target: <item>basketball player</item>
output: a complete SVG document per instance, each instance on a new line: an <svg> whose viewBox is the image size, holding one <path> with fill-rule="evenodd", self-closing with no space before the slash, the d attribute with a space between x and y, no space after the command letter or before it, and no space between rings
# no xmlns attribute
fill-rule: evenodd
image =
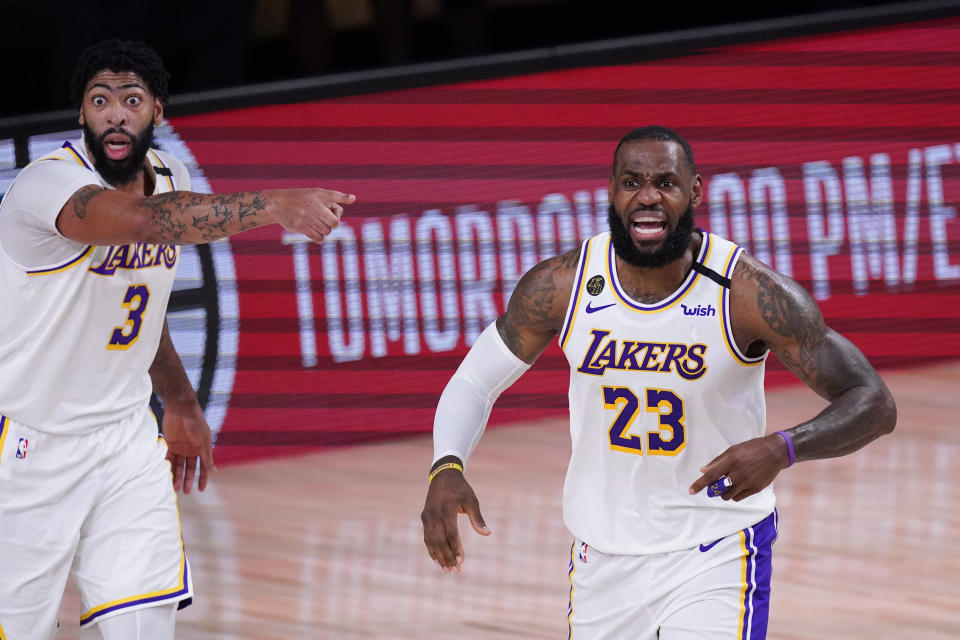
<svg viewBox="0 0 960 640"><path fill-rule="evenodd" d="M461 469L480 438L494 399L532 364L552 339L557 339L572 369L569 393L572 451L563 493L563 518L573 535L569 621L572 638L651 640L765 638L768 611L771 549L777 526L771 481L795 461L846 455L895 428L896 410L891 395L861 351L826 325L814 301L799 285L762 264L728 240L694 228L694 209L702 201L702 185L689 144L669 128L647 127L629 132L616 148L609 186L609 231L590 238L580 248L538 264L521 278L505 313L482 333L441 395L434 422L435 460L422 517L425 542L431 556L444 570L459 572L464 558L456 515L465 512L477 533L489 535L475 495ZM765 435L764 364L770 351L830 405L817 416L792 428Z"/></svg>
<svg viewBox="0 0 960 640"><path fill-rule="evenodd" d="M269 191L215 195L191 194L187 169L170 154L151 147L154 126L161 123L167 96L167 75L160 57L144 44L113 40L89 47L78 60L73 85L83 136L24 168L0 204L0 617L0 637L4 640L48 640L54 637L59 606L67 577L71 572L83 603L82 626L96 625L104 639L173 639L175 610L192 598L191 578L181 539L175 490L190 491L199 457L198 487L202 490L213 467L210 432L167 330L165 314L181 244L206 242L274 222L319 242L338 224L343 206L355 197L321 189ZM164 401L163 431L167 443L157 440L157 423L147 405L153 388Z"/></svg>

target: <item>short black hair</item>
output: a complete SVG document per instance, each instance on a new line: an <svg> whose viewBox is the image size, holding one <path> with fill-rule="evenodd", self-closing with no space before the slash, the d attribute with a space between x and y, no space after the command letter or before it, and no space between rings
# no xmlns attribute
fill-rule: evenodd
<svg viewBox="0 0 960 640"><path fill-rule="evenodd" d="M677 133L669 128L657 125L651 125L634 129L626 134L620 141L615 150L613 158L613 173L616 173L618 153L622 146L627 143L639 140L653 140L677 143L684 152L686 165L692 174L696 174L696 168L693 151L689 143Z"/></svg>
<svg viewBox="0 0 960 640"><path fill-rule="evenodd" d="M107 69L116 72L133 72L142 78L151 94L165 104L169 97L168 84L169 76L159 55L153 49L143 42L118 39L110 39L94 44L83 51L78 59L71 78L71 100L78 108L82 102L86 86L97 73Z"/></svg>

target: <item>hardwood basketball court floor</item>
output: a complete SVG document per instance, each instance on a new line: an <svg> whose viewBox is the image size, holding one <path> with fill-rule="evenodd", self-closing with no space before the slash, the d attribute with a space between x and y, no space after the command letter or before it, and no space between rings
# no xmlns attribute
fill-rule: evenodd
<svg viewBox="0 0 960 640"><path fill-rule="evenodd" d="M178 638L202 640L378 638L398 640L431 637L472 639L565 638L570 538L560 519L560 493L570 445L565 417L488 430L467 470L493 535L482 539L460 518L467 558L461 575L446 575L426 556L419 519L432 450L428 436L222 468L206 492L180 497L181 516L197 594L194 605L178 614ZM769 639L795 640L820 638L942 640L960 637L960 362L932 368L882 373L898 401L898 430L849 457L800 464L782 473L776 483L781 534L775 546ZM801 386L768 392L768 430L788 427L818 412L825 403ZM81 606L71 588L63 601L61 639L94 638L100 635L76 630Z"/></svg>

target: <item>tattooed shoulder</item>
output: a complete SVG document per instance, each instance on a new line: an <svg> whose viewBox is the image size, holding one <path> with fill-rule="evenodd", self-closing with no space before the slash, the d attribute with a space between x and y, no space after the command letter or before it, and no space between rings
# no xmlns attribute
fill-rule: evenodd
<svg viewBox="0 0 960 640"><path fill-rule="evenodd" d="M79 219L85 219L87 211L87 207L91 199L106 189L95 185L87 185L78 190L70 199L74 215Z"/></svg>
<svg viewBox="0 0 960 640"><path fill-rule="evenodd" d="M753 282L756 292L756 306L763 323L772 333L769 339L777 356L804 378L818 378L816 355L826 336L827 329L820 311L813 299L799 284L753 260L745 259L738 262L735 272L735 278ZM785 339L780 349L778 336Z"/></svg>
<svg viewBox="0 0 960 640"><path fill-rule="evenodd" d="M554 334L559 331L570 295L573 277L579 257L579 248L544 261L532 268L522 277L511 296L507 311L498 320L498 327L508 345L518 354L528 353L523 341L522 336L532 333L537 335Z"/></svg>
<svg viewBox="0 0 960 640"><path fill-rule="evenodd" d="M821 314L812 298L799 284L745 255L737 264L734 275L735 280L749 281L756 293L756 306L764 323L779 335L793 337L823 325Z"/></svg>

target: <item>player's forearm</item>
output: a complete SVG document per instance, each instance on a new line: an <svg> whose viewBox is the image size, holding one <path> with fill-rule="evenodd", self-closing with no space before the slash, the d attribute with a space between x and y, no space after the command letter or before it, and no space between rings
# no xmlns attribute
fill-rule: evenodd
<svg viewBox="0 0 960 640"><path fill-rule="evenodd" d="M259 191L212 195L175 191L144 198L138 207L144 214L143 240L151 243L186 244L203 243L229 236L250 229L276 222L282 192L265 192Z"/></svg>
<svg viewBox="0 0 960 640"><path fill-rule="evenodd" d="M187 408L197 404L196 395L174 346L165 320L159 346L153 362L150 367L149 371L154 390L163 401L166 406L173 406Z"/></svg>
<svg viewBox="0 0 960 640"><path fill-rule="evenodd" d="M892 395L878 378L875 384L851 387L832 401L830 405L814 418L786 431L792 440L797 460L809 460L842 456L854 452L881 436L893 431L896 421L896 407Z"/></svg>
<svg viewBox="0 0 960 640"><path fill-rule="evenodd" d="M256 227L278 222L287 229L319 242L338 225L343 204L351 204L355 199L352 195L321 189L286 189L211 195L180 191L170 192L148 197L88 185L78 190L61 209L55 224L63 235L78 242L96 245L112 245L136 242L183 245L208 242Z"/></svg>
<svg viewBox="0 0 960 640"><path fill-rule="evenodd" d="M499 394L518 379L530 366L511 352L498 333L496 325L491 323L481 334L445 388L438 403L434 421L434 462L448 455L455 455L461 462L466 462L483 433L489 414Z"/></svg>

